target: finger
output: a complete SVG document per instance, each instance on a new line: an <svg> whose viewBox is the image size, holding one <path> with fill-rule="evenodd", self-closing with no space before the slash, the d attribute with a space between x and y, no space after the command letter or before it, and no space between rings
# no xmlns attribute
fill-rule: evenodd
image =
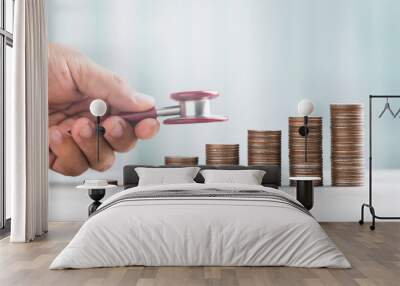
<svg viewBox="0 0 400 286"><path fill-rule="evenodd" d="M57 125L58 124L67 118L66 117L62 112L56 112L54 113L49 113L49 115L48 122L49 126Z"/></svg>
<svg viewBox="0 0 400 286"><path fill-rule="evenodd" d="M110 168L113 164L115 160L115 156L113 151L110 146L101 135L100 139L99 152L99 161L97 155L97 138L95 128L95 124L86 118L81 118L76 121L72 127L71 133L74 140L77 144L85 156L91 168L98 171L104 171Z"/></svg>
<svg viewBox="0 0 400 286"><path fill-rule="evenodd" d="M135 133L137 138L144 139L148 139L153 137L158 131L160 127L160 126L159 122L155 119L148 118L148 119L141 120L135 127Z"/></svg>
<svg viewBox="0 0 400 286"><path fill-rule="evenodd" d="M81 174L88 169L88 163L79 148L74 141L70 135L65 133L57 126L49 127L49 146L51 153L51 162L50 168L55 171L62 174L69 176L76 176Z"/></svg>
<svg viewBox="0 0 400 286"><path fill-rule="evenodd" d="M50 148L49 150L48 165L49 167L53 165L54 161L56 160L56 156L55 155L51 150Z"/></svg>
<svg viewBox="0 0 400 286"><path fill-rule="evenodd" d="M58 124L57 124L59 128L61 128L64 132L65 133L70 132L70 129L71 131L73 125L79 117L77 116L72 116L74 117L70 117L64 120Z"/></svg>
<svg viewBox="0 0 400 286"><path fill-rule="evenodd" d="M118 76L110 71L98 65L85 56L73 50L71 50L67 59L69 69L72 77L80 93L91 98L97 98L105 100L113 107L117 108L120 111L129 111L136 112L145 111L152 108L154 105L154 99L151 97L137 93L130 88L127 83Z"/></svg>
<svg viewBox="0 0 400 286"><path fill-rule="evenodd" d="M105 120L102 124L106 131L104 136L107 141L113 149L119 152L126 152L130 150L134 147L137 140L134 131L133 127L126 121L122 118L118 116L111 116Z"/></svg>

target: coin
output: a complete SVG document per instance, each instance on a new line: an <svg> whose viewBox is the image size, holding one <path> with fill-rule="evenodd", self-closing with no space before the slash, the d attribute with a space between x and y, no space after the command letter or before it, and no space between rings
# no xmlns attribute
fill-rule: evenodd
<svg viewBox="0 0 400 286"><path fill-rule="evenodd" d="M281 130L248 130L248 165L281 165Z"/></svg>
<svg viewBox="0 0 400 286"><path fill-rule="evenodd" d="M321 181L315 182L316 187L323 185L323 169L322 146L322 117L309 117L308 122L308 126L309 132L307 136L307 148L306 147L306 137L299 135L299 128L304 126L304 117L289 117L289 159L289 170L290 176L316 176L321 177ZM307 160L306 162L305 150L307 149ZM294 186L295 182L292 181L289 183Z"/></svg>
<svg viewBox="0 0 400 286"><path fill-rule="evenodd" d="M206 144L206 165L239 165L239 144Z"/></svg>
<svg viewBox="0 0 400 286"><path fill-rule="evenodd" d="M337 186L362 186L364 182L364 112L362 104L331 104L330 108L331 116L331 167L332 185Z"/></svg>
<svg viewBox="0 0 400 286"><path fill-rule="evenodd" d="M186 165L198 165L198 157L193 157L175 156L165 156L165 165L183 166Z"/></svg>

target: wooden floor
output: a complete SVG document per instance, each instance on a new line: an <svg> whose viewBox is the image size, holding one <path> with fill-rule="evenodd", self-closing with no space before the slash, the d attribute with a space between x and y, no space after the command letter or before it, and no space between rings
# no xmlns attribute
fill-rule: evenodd
<svg viewBox="0 0 400 286"><path fill-rule="evenodd" d="M361 226L355 223L330 223L322 224L326 231L348 258L352 264L353 268L348 270L332 269L311 269L280 267L133 267L80 270L48 270L48 266L81 226L77 223L51 223L49 233L41 239L29 244L10 244L7 238L0 241L0 286L35 285L66 285L70 286L81 285L138 285L142 286L165 285L169 286L190 285L225 285L229 286L240 285L291 285L380 285L385 286L400 285L400 223L379 223L375 232L371 232L367 225Z"/></svg>

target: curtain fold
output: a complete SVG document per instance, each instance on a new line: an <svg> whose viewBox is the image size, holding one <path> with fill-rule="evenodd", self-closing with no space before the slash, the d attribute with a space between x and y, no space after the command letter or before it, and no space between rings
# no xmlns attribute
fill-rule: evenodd
<svg viewBox="0 0 400 286"><path fill-rule="evenodd" d="M47 204L48 196L48 149L47 128L48 124L47 63L47 32L44 0L20 0L15 2L14 43L14 58L13 89L8 119L9 132L7 132L7 144L6 148L8 156L6 160L9 171L7 187L11 188L11 231L10 242L28 242L47 231L48 208Z"/></svg>

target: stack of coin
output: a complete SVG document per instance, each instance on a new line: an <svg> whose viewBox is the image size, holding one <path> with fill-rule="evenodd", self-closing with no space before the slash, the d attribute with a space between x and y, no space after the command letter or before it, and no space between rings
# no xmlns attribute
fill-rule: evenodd
<svg viewBox="0 0 400 286"><path fill-rule="evenodd" d="M206 165L239 165L239 144L206 144Z"/></svg>
<svg viewBox="0 0 400 286"><path fill-rule="evenodd" d="M331 116L331 166L332 186L362 186L364 183L364 125L363 104L331 104L330 108Z"/></svg>
<svg viewBox="0 0 400 286"><path fill-rule="evenodd" d="M198 157L193 157L175 156L165 156L165 165L174 166L193 166L198 165Z"/></svg>
<svg viewBox="0 0 400 286"><path fill-rule="evenodd" d="M323 185L323 170L322 147L322 117L309 117L308 124L309 132L307 136L307 162L305 156L306 142L305 138L299 134L299 128L304 125L304 117L289 117L289 172L291 177L306 176L312 176L321 177L321 181L316 181L314 185L319 186ZM290 184L294 186L295 181L291 181Z"/></svg>
<svg viewBox="0 0 400 286"><path fill-rule="evenodd" d="M264 131L248 130L248 165L272 165L281 166L281 131Z"/></svg>

